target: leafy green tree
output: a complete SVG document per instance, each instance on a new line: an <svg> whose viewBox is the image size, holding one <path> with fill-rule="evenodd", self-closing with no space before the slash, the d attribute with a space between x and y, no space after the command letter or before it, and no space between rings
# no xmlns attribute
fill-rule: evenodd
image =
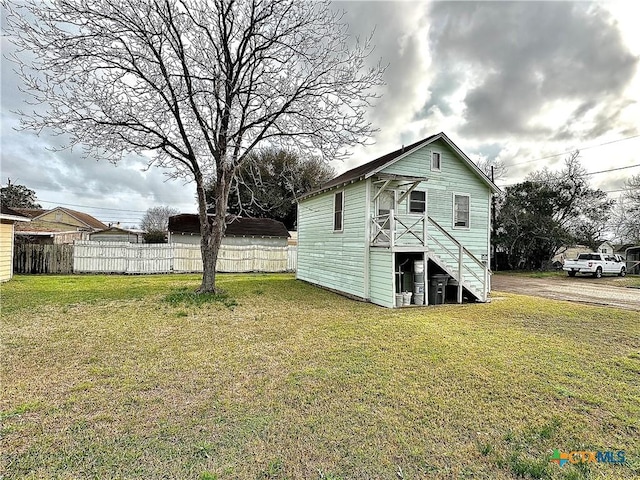
<svg viewBox="0 0 640 480"><path fill-rule="evenodd" d="M1 203L7 207L22 208L43 208L37 202L36 192L30 189L25 186L11 183L11 179L8 179L7 186L1 187Z"/></svg>
<svg viewBox="0 0 640 480"><path fill-rule="evenodd" d="M496 246L506 254L509 267L530 269L543 267L554 255L560 247L578 242L587 244L594 249L601 243L614 201L607 198L606 192L590 188L586 172L579 162L579 153L575 152L565 160L565 166L562 170L555 172L544 169L529 175L526 181L507 188L503 197L499 203L495 239Z"/></svg>
<svg viewBox="0 0 640 480"><path fill-rule="evenodd" d="M512 269L525 269L540 268L543 262L547 260L564 244L571 242L572 238L567 229L562 226L557 219L557 212L555 207L558 203L559 197L558 193L547 185L539 182L528 181L506 188L504 196L499 206L499 211L496 222L496 234L495 241L498 249L506 253L508 265Z"/></svg>
<svg viewBox="0 0 640 480"><path fill-rule="evenodd" d="M143 239L145 243L167 243L167 231L151 230L143 233Z"/></svg>

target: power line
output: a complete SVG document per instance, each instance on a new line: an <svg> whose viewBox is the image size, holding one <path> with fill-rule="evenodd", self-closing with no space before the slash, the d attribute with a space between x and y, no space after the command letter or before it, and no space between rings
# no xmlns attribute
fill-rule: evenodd
<svg viewBox="0 0 640 480"><path fill-rule="evenodd" d="M40 202L52 204L56 205L71 206L101 210L117 211L126 212L141 213L143 214L147 212L145 211L136 210L120 209L101 207L96 207L85 205L67 203L57 202L45 200L38 199Z"/></svg>
<svg viewBox="0 0 640 480"><path fill-rule="evenodd" d="M614 168L600 171L592 172L588 172L583 175L587 176L594 175L616 171L633 168L640 167L640 164L636 164L632 165L621 167ZM501 188L516 185L522 182L515 182L517 183L504 184L500 186ZM614 192L616 191L611 191Z"/></svg>
<svg viewBox="0 0 640 480"><path fill-rule="evenodd" d="M640 133L632 136L610 141L595 145L577 148L563 152L550 155L536 159L532 160L509 164L505 164L505 166L514 166L536 162L547 159L555 157L572 153L577 150L582 151L600 147L603 146L628 140L640 137Z"/></svg>
<svg viewBox="0 0 640 480"><path fill-rule="evenodd" d="M636 167L640 166L640 164L634 164L636 165L631 165L627 166L614 168L595 172L589 172L584 175L595 175L597 174L610 172L614 171L627 169Z"/></svg>

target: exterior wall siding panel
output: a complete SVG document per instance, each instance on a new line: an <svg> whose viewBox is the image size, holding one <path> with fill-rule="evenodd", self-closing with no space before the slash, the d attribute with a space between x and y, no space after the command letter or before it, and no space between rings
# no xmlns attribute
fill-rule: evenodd
<svg viewBox="0 0 640 480"><path fill-rule="evenodd" d="M370 302L386 307L393 308L395 295L394 287L393 260L393 255L390 250L384 249L372 249L370 253Z"/></svg>
<svg viewBox="0 0 640 480"><path fill-rule="evenodd" d="M11 279L12 275L13 241L13 234L14 228L12 223L0 223L0 283Z"/></svg>
<svg viewBox="0 0 640 480"><path fill-rule="evenodd" d="M344 192L343 230L339 232L333 230L334 214L334 196L336 189L306 200L299 204L298 253L297 278L302 280L363 298L365 297L364 279L365 205L366 201L365 182L361 182L339 189Z"/></svg>
<svg viewBox="0 0 640 480"><path fill-rule="evenodd" d="M428 177L428 181L421 184L419 189L427 191L427 214L451 234L479 259L488 252L488 242L487 231L489 227L489 200L491 193L489 189L477 176L448 146L443 140L439 140L409 155L383 170L386 173ZM470 195L470 228L466 229L453 228L453 193L466 194ZM433 151L441 153L441 172L435 172L430 170L430 158Z"/></svg>

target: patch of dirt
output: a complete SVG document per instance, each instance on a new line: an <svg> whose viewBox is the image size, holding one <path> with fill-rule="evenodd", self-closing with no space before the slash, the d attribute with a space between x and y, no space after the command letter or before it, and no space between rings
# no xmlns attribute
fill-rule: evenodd
<svg viewBox="0 0 640 480"><path fill-rule="evenodd" d="M505 275L495 274L491 278L493 292L507 292L575 302L610 306L640 311L640 289L628 288L612 285L609 278L595 279L588 277L563 277L533 278L515 275Z"/></svg>

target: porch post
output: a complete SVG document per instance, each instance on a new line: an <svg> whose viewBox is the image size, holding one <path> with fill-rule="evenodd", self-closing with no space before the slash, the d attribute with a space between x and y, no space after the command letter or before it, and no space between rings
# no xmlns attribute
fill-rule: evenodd
<svg viewBox="0 0 640 480"><path fill-rule="evenodd" d="M364 296L368 301L370 298L370 251L372 239L371 234L372 213L371 210L371 180L366 178L365 191L365 212L364 255Z"/></svg>
<svg viewBox="0 0 640 480"><path fill-rule="evenodd" d="M395 210L392 208L389 213L389 218L390 240L390 246L392 250L395 245L395 232L396 228L395 223Z"/></svg>
<svg viewBox="0 0 640 480"><path fill-rule="evenodd" d="M488 263L485 263L484 268L484 275L483 296L483 301L487 302L488 290L488 277L489 279L488 270Z"/></svg>
<svg viewBox="0 0 640 480"><path fill-rule="evenodd" d="M428 216L426 210L423 215L423 246L426 247L428 246L427 235L427 228Z"/></svg>

